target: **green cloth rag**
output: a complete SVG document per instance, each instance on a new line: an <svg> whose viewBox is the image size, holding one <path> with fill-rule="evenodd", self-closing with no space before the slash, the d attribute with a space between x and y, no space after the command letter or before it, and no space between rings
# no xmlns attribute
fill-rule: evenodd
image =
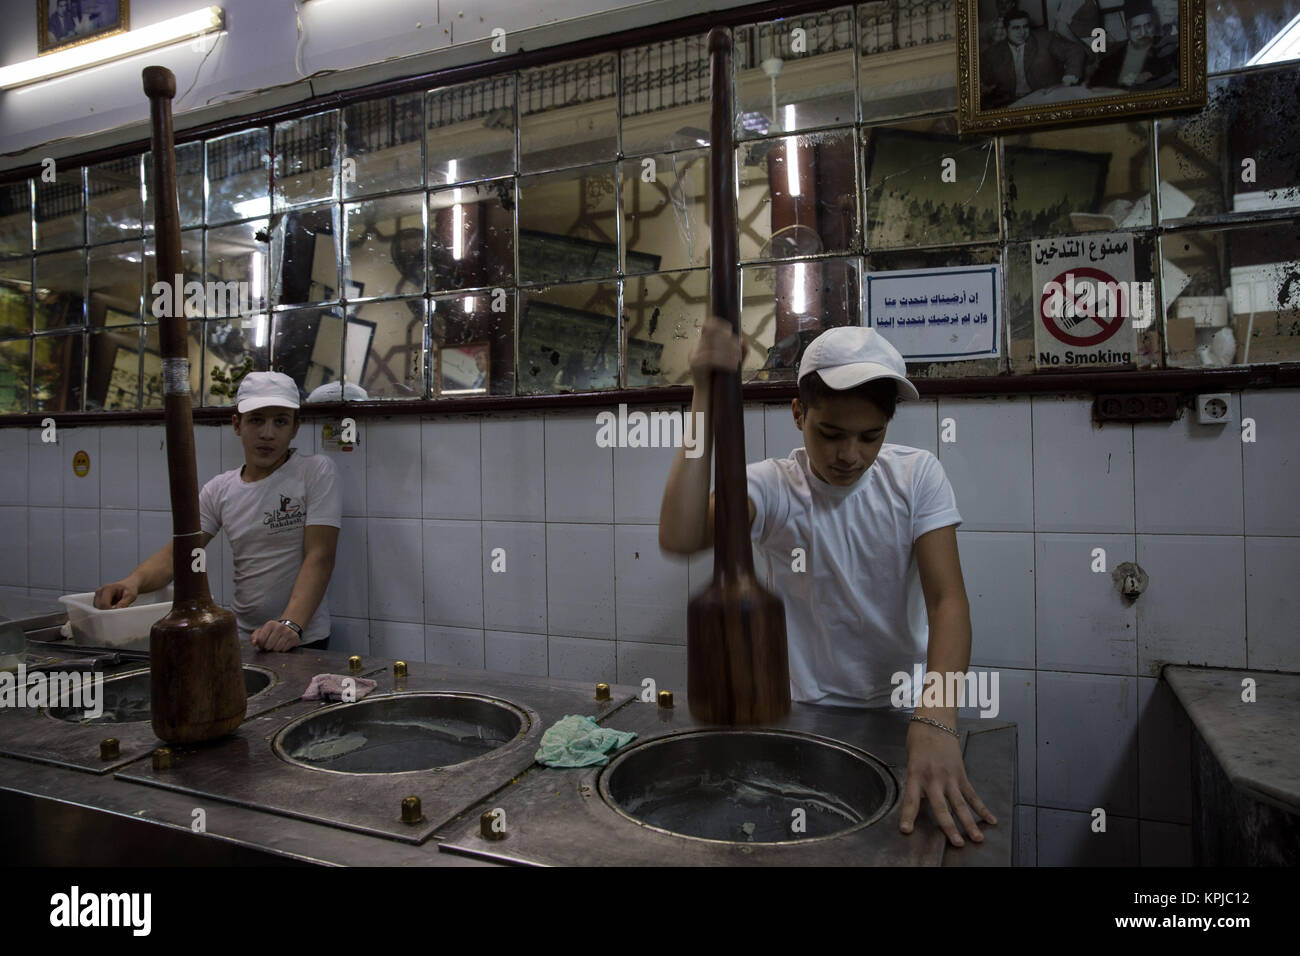
<svg viewBox="0 0 1300 956"><path fill-rule="evenodd" d="M580 715L567 715L544 732L540 746L534 758L541 764L551 767L571 768L607 764L609 759L605 754L622 746L637 736L634 732L624 732L602 727L589 717Z"/></svg>

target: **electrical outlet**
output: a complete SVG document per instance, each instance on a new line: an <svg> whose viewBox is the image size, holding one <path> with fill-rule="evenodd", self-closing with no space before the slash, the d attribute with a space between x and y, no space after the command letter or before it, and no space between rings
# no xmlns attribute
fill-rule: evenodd
<svg viewBox="0 0 1300 956"><path fill-rule="evenodd" d="M1114 421L1118 422L1173 421L1177 418L1179 405L1176 393L1130 393L1098 395L1094 404L1094 417L1097 422Z"/></svg>
<svg viewBox="0 0 1300 956"><path fill-rule="evenodd" d="M1229 393L1197 394L1195 402L1198 422L1203 425L1222 424L1232 421L1232 413Z"/></svg>

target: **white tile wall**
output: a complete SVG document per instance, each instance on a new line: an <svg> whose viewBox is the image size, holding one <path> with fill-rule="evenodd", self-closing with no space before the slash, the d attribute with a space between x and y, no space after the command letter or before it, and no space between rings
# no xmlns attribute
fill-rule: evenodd
<svg viewBox="0 0 1300 956"><path fill-rule="evenodd" d="M662 552L658 546L658 528L652 525L614 526L617 636L620 641L646 641L662 644L684 644L686 640L686 614L688 563L686 557Z"/></svg>
<svg viewBox="0 0 1300 956"><path fill-rule="evenodd" d="M115 427L103 429L100 438L100 466L98 471L100 486L100 507L107 509L136 509L139 505L139 458L138 429L134 427ZM200 486L210 477L199 474Z"/></svg>
<svg viewBox="0 0 1300 956"><path fill-rule="evenodd" d="M596 443L597 430L596 409L574 413L547 413L544 420L546 521L551 522L577 522L608 523L613 521L613 449L599 447Z"/></svg>
<svg viewBox="0 0 1300 956"><path fill-rule="evenodd" d="M548 523L546 527L546 548L548 631L553 634L610 640L615 639L614 537L612 525L559 524Z"/></svg>
<svg viewBox="0 0 1300 956"><path fill-rule="evenodd" d="M484 631L480 629L470 629L427 624L424 629L425 661L455 667L479 669L484 668Z"/></svg>
<svg viewBox="0 0 1300 956"><path fill-rule="evenodd" d="M1297 621L1300 621L1300 589L1296 588L1297 574L1300 569L1300 537L1245 537L1247 607L1247 645L1248 665L1252 668L1271 670L1297 670Z"/></svg>
<svg viewBox="0 0 1300 956"><path fill-rule="evenodd" d="M98 509L82 508L66 508L64 512L64 579L63 584L71 594L95 590L100 585L99 554L100 550L99 513Z"/></svg>
<svg viewBox="0 0 1300 956"><path fill-rule="evenodd" d="M368 547L367 519L345 515L342 519L334 566L327 594L328 606L332 621L335 616L364 619L368 615L369 601Z"/></svg>
<svg viewBox="0 0 1300 956"><path fill-rule="evenodd" d="M329 651L351 654L358 654L366 657L370 655L369 634L370 621L363 619L335 616L331 611L331 629Z"/></svg>
<svg viewBox="0 0 1300 956"><path fill-rule="evenodd" d="M887 427L885 442L897 444L926 450L938 456L938 409L936 400L922 399L918 401L901 401L897 404L894 417Z"/></svg>
<svg viewBox="0 0 1300 956"><path fill-rule="evenodd" d="M1242 450L1239 431L1230 424L1198 425L1194 411L1186 412L1174 423L1138 423L1134 427L1136 529L1140 532L1228 534L1243 534L1242 493ZM1231 405L1236 421L1240 421L1240 398L1234 394Z"/></svg>
<svg viewBox="0 0 1300 956"><path fill-rule="evenodd" d="M59 594L69 593L64 589L63 547L64 513L61 508L32 507L27 509L28 573L28 587L54 590Z"/></svg>
<svg viewBox="0 0 1300 956"><path fill-rule="evenodd" d="M28 431L28 496L27 503L29 507L62 507L62 444L70 439L60 430L56 432L57 442L47 443L42 441L42 428L33 428Z"/></svg>
<svg viewBox="0 0 1300 956"><path fill-rule="evenodd" d="M0 562L0 586L25 589L28 585L29 564L28 527L29 516L27 507L0 506L0 538L12 558Z"/></svg>
<svg viewBox="0 0 1300 956"><path fill-rule="evenodd" d="M1036 830L1036 807L1017 805L1015 809L1016 839L1014 862L1014 866L1037 866Z"/></svg>
<svg viewBox="0 0 1300 956"><path fill-rule="evenodd" d="M678 452L678 448L613 448L613 466L614 520L621 524L636 523L657 526L667 478L672 464ZM670 411L682 414L689 413L689 406L666 406L662 407L642 407L644 411Z"/></svg>
<svg viewBox="0 0 1300 956"><path fill-rule="evenodd" d="M537 633L547 633L547 597L546 526L541 523L483 521L482 525L483 547L483 602L485 627L490 629Z"/></svg>
<svg viewBox="0 0 1300 956"><path fill-rule="evenodd" d="M1035 396L1032 401L1035 528L1039 531L1086 532L1134 532L1133 497L1133 428L1126 424L1092 425L1092 401ZM1061 441L1063 435L1071 436L1069 441Z"/></svg>
<svg viewBox="0 0 1300 956"><path fill-rule="evenodd" d="M136 431L139 457L138 478L138 503L142 511L170 511L170 498L165 450L165 432L162 425L148 425L140 428ZM207 481L208 475L201 480Z"/></svg>
<svg viewBox="0 0 1300 956"><path fill-rule="evenodd" d="M644 680L648 678L654 681L655 691L672 690L675 697L685 696L687 673L686 650L685 646L669 646L658 644L632 642L620 640L617 646L617 669L619 682L644 688Z"/></svg>
<svg viewBox="0 0 1300 956"><path fill-rule="evenodd" d="M1135 606L1127 606L1110 574L1119 563L1134 560L1134 535L1038 533L1036 537L1036 587L1037 667L1053 670L1118 674L1137 674L1137 612Z"/></svg>
<svg viewBox="0 0 1300 956"><path fill-rule="evenodd" d="M1041 806L1088 811L1101 806L1110 815L1137 816L1138 806L1137 751L1137 685L1135 677L1062 673L1039 671L1038 706L1037 802ZM1040 857L1044 846L1041 815L1039 825Z"/></svg>
<svg viewBox="0 0 1300 956"><path fill-rule="evenodd" d="M1107 813L1105 832L1093 831L1093 817L1088 813L1039 808L1037 814L1037 842L1038 866L1097 866L1136 867L1140 861L1138 820Z"/></svg>
<svg viewBox="0 0 1300 956"><path fill-rule="evenodd" d="M1022 532L966 532L958 529L957 536L962 573L971 613L973 663L993 666L1033 668L1035 663L1035 592L1034 535Z"/></svg>
<svg viewBox="0 0 1300 956"><path fill-rule="evenodd" d="M1138 681L1139 709L1139 723L1138 727L1140 816L1145 820L1157 820L1183 824L1191 822L1191 767L1190 763L1191 723L1168 684L1154 678L1140 677Z"/></svg>
<svg viewBox="0 0 1300 956"><path fill-rule="evenodd" d="M377 620L372 618L370 622L370 652L372 656L383 658L411 661L424 661L426 656L425 628L422 624Z"/></svg>
<svg viewBox="0 0 1300 956"><path fill-rule="evenodd" d="M462 420L443 418L421 423L421 443L423 498L423 514L424 518L479 519L482 515L482 484L479 416L473 416Z"/></svg>
<svg viewBox="0 0 1300 956"><path fill-rule="evenodd" d="M422 563L423 536L421 519L369 518L367 522L367 548L369 615L370 619L418 623L424 623L424 583ZM372 644L376 634L372 630Z"/></svg>
<svg viewBox="0 0 1300 956"><path fill-rule="evenodd" d="M538 676L546 676L548 672L548 658L547 639L546 635L496 631L486 631L484 635L485 667L489 670Z"/></svg>
<svg viewBox="0 0 1300 956"><path fill-rule="evenodd" d="M549 655L549 676L554 677L599 682L615 683L617 679L616 642L569 637L561 637L552 635L548 641Z"/></svg>
<svg viewBox="0 0 1300 956"><path fill-rule="evenodd" d="M1300 416L1296 413L1300 402L1300 390L1286 389L1241 394L1240 398L1241 414L1255 421L1255 442L1241 442L1244 473L1244 510L1245 532L1252 535L1300 535L1300 499L1297 495L1297 475L1300 471ZM1240 421L1222 426L1240 433Z"/></svg>
<svg viewBox="0 0 1300 956"><path fill-rule="evenodd" d="M938 457L954 490L965 531L1028 531L1033 529L1033 485L1031 455L1031 425L1030 402L1026 399L940 400L938 407L939 444ZM943 441L947 419L952 419L954 441Z"/></svg>
<svg viewBox="0 0 1300 956"><path fill-rule="evenodd" d="M29 503L28 484L29 428L5 428L0 430L0 461L3 465L0 469L0 506L18 506L27 507Z"/></svg>
<svg viewBox="0 0 1300 956"><path fill-rule="evenodd" d="M524 417L504 417L483 420L481 428L483 518L488 519L514 521L545 521L545 453L543 420L538 416Z"/></svg>
<svg viewBox="0 0 1300 956"><path fill-rule="evenodd" d="M1147 590L1137 601L1139 645L1139 673L1155 677L1163 663L1174 662L1209 666L1244 667L1246 662L1244 538L1239 536L1161 535L1138 534L1138 563L1151 579Z"/></svg>
<svg viewBox="0 0 1300 956"><path fill-rule="evenodd" d="M343 493L343 515L365 517L367 504L367 458L370 445L369 431L364 422L358 420L358 443L347 450L324 447L321 452L329 457L338 471ZM241 451L239 461L243 460Z"/></svg>
<svg viewBox="0 0 1300 956"><path fill-rule="evenodd" d="M416 419L373 422L366 430L365 436L369 445L366 462L367 515L371 517L417 517L422 515L421 426Z"/></svg>
<svg viewBox="0 0 1300 956"><path fill-rule="evenodd" d="M482 522L475 520L424 520L423 525L424 584L424 620L429 623L481 629L484 624L483 597Z"/></svg>
<svg viewBox="0 0 1300 956"><path fill-rule="evenodd" d="M98 512L99 532L98 546L99 556L99 579L97 585L120 580L132 572L139 563L139 529L137 512L133 510L103 509ZM208 559L213 558L209 551Z"/></svg>

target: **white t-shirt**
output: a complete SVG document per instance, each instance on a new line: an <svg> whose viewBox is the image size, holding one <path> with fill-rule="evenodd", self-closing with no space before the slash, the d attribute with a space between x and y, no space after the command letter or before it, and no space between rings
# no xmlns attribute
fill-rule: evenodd
<svg viewBox="0 0 1300 956"><path fill-rule="evenodd" d="M204 485L199 496L201 530L215 536L223 527L227 532L234 563L234 609L241 638L248 639L260 625L282 618L303 562L304 529L308 524L341 527L341 492L334 463L326 456L302 456L293 451L287 461L267 477L255 482L243 482L239 468L219 474ZM296 621L303 628L302 643L312 643L330 636L330 618L324 597L309 622Z"/></svg>
<svg viewBox="0 0 1300 956"><path fill-rule="evenodd" d="M953 491L937 458L928 451L885 442L871 468L851 487L831 486L811 473L805 448L794 449L788 459L770 459L747 466L748 494L757 509L750 535L768 564L771 587L784 600L793 700L825 705L863 707L888 706L894 687L889 678L900 670L911 676L914 663L926 661L928 621L913 545L918 537L938 528L962 523ZM806 570L796 571L795 548L805 549Z"/></svg>

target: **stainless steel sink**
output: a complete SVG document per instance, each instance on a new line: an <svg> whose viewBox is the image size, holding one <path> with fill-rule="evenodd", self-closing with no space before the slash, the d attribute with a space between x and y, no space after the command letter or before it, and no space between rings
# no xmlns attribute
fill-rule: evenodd
<svg viewBox="0 0 1300 956"><path fill-rule="evenodd" d="M85 706L51 706L48 711L51 717L76 724L147 722L151 720L151 698L150 671L145 669L106 679L103 684L102 715L94 718L85 717ZM275 678L270 671L244 665L243 674L247 698L252 698L270 686Z"/></svg>
<svg viewBox="0 0 1300 956"><path fill-rule="evenodd" d="M274 751L286 761L315 769L354 774L371 774L413 772L456 765L485 755L515 740L528 730L530 722L523 710L503 700L465 693L418 693L370 698L358 702L327 707L287 726L274 740Z"/></svg>
<svg viewBox="0 0 1300 956"><path fill-rule="evenodd" d="M886 766L870 755L846 745L807 734L768 730L723 730L675 734L636 746L613 759L600 776L598 786L602 798L616 811L641 825L679 836L711 841L767 844L814 841L842 835L867 827L885 815L894 803L898 788Z"/></svg>

